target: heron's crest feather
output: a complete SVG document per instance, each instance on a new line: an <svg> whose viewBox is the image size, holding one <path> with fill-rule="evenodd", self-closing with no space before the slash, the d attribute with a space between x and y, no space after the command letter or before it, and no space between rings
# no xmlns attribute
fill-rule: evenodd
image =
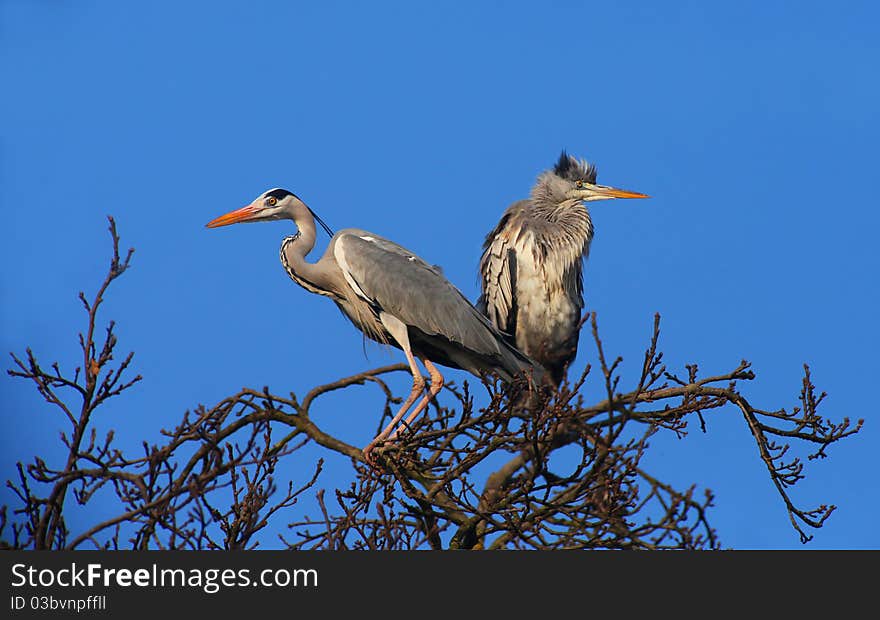
<svg viewBox="0 0 880 620"><path fill-rule="evenodd" d="M565 150L563 150L554 168L554 173L564 179L571 181L576 181L580 180L592 184L596 184L597 172L595 165L589 163L584 159L579 160L573 156L569 155Z"/></svg>

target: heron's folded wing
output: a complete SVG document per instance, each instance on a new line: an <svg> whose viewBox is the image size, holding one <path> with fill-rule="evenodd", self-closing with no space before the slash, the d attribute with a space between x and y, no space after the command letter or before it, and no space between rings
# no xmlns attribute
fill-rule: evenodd
<svg viewBox="0 0 880 620"><path fill-rule="evenodd" d="M516 317L515 304L515 285L517 260L510 225L510 213L507 212L496 228L488 234L484 246L484 251L480 261L480 270L482 293L478 306L497 328L509 334L514 334Z"/></svg>
<svg viewBox="0 0 880 620"><path fill-rule="evenodd" d="M338 263L355 292L378 310L391 314L407 325L414 327L429 335L441 335L449 340L485 354L499 354L498 335L490 324L442 274L439 269L429 264L410 251L392 242L372 234L344 234L337 240L334 252Z"/></svg>

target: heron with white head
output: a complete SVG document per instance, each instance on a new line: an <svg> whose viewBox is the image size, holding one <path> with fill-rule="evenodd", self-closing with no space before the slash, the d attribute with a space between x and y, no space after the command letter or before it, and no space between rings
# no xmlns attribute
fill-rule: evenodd
<svg viewBox="0 0 880 620"><path fill-rule="evenodd" d="M555 386L560 384L569 365L576 356L581 315L584 306L583 291L583 262L589 254L594 228L586 203L617 198L648 198L645 194L597 184L596 167L563 151L554 167L540 174L527 199L515 202L506 210L498 224L486 237L479 266L482 293L477 306L497 328L509 335L517 348L543 366Z"/></svg>
<svg viewBox="0 0 880 620"><path fill-rule="evenodd" d="M212 228L238 223L292 219L299 231L282 241L280 255L282 265L290 278L307 290L330 298L350 321L370 339L399 348L404 352L413 377L412 390L390 422L364 449L365 460L375 464L374 450L384 441L393 440L421 414L443 386L444 378L434 363L465 370L480 377L493 373L510 383L519 375L543 374L543 369L515 348L443 275L439 268L429 264L407 249L378 235L360 229L348 228L335 233L299 198L288 190L276 188L263 193L247 206L218 217L206 225ZM316 244L316 221L332 237L320 260L313 262L305 260ZM415 359L420 358L431 378L429 389L419 401L426 385Z"/></svg>

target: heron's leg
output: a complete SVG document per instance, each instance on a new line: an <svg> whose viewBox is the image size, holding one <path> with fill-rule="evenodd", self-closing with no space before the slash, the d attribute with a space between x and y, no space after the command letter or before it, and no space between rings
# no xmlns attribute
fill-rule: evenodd
<svg viewBox="0 0 880 620"><path fill-rule="evenodd" d="M424 397L401 425L390 435L389 440L395 439L399 434L401 430L409 427L415 420L427 407L440 391L444 384L444 378L437 368L426 357L420 357L423 363L430 374L431 379L431 383L428 394Z"/></svg>
<svg viewBox="0 0 880 620"><path fill-rule="evenodd" d="M406 327L402 322L392 316L382 313L379 317L388 330L401 346L405 354L413 376L413 384L411 392L389 424L364 448L363 452L367 462L373 464L372 453L378 444L386 440L394 428L400 421L425 388L425 381L421 374L411 350Z"/></svg>

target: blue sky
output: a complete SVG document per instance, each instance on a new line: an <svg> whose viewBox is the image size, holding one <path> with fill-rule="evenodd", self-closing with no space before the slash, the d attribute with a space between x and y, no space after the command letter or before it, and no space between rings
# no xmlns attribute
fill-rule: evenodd
<svg viewBox="0 0 880 620"><path fill-rule="evenodd" d="M880 436L871 406L878 344L876 164L880 9L870 3L829 3L475 2L448 6L411 3L45 2L6 0L0 6L0 60L5 80L0 106L0 202L3 218L0 350L20 353L28 345L44 360L76 365L76 332L84 325L76 291L94 291L109 260L105 215L115 215L125 245L137 248L132 268L111 292L102 317L117 319L121 350L132 350L144 382L97 418L99 428L114 427L131 445L171 424L190 406L213 403L244 385L300 393L312 386L401 358L371 345L365 360L359 335L328 301L297 288L279 267L277 246L293 226L285 222L206 231L204 223L278 185L295 191L334 228L361 227L396 240L435 264L472 300L477 294L476 266L483 237L510 202L526 195L537 173L551 164L563 147L598 164L600 182L649 193L652 200L602 202L591 208L597 232L586 274L587 303L598 315L607 350L625 356L624 375L634 381L654 312L662 312L665 359L675 369L695 360L707 374L732 370L742 357L751 360L760 379L743 392L766 409L796 404L803 362L811 363L818 388L829 391L824 414L868 419L862 434L832 448L828 460L808 463L808 477L792 494L802 506L831 502L840 507L810 545L814 548L879 548L876 449ZM708 416L709 432L679 440L658 437L651 455L655 473L679 484L700 483L718 495L712 518L724 545L743 548L800 548L740 415L729 409ZM0 376L3 432L1 478L12 478L14 462L43 454L62 426L25 382ZM328 401L324 423L351 443L365 445L377 425L378 396L365 392ZM349 464L332 458L321 487L343 480ZM585 341L575 367L593 361L595 350Z"/></svg>

